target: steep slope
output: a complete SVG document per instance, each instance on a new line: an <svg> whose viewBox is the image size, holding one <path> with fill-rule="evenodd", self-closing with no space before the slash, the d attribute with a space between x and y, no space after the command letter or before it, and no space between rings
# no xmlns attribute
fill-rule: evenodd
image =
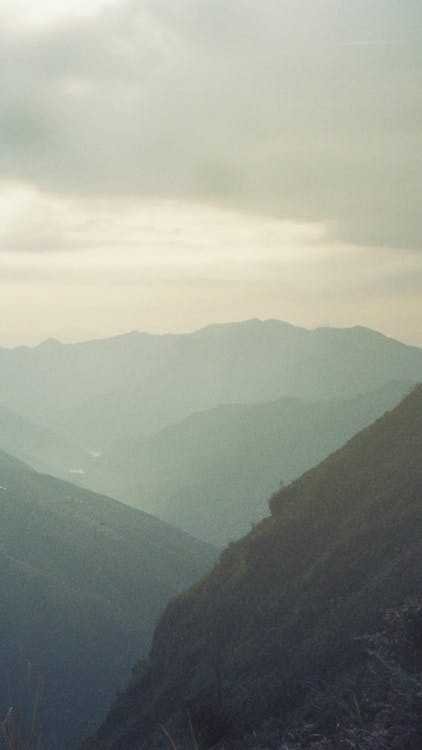
<svg viewBox="0 0 422 750"><path fill-rule="evenodd" d="M21 700L22 662L30 661L33 674L42 675L46 687L40 706L40 723L53 748L68 746L97 722L116 690L126 680L134 658L147 649L155 620L167 601L208 567L214 554L209 547L147 515L108 498L83 490L71 484L36 472L7 454L0 451L0 666L3 677L0 689L0 715L4 717L10 705L19 705Z"/></svg>
<svg viewBox="0 0 422 750"><path fill-rule="evenodd" d="M268 497L279 488L281 480L286 484L319 462L353 435L397 403L409 389L409 384L393 383L361 396L346 400L334 400L312 403L293 398L262 404L233 404L198 413L152 437L121 441L95 461L82 479L87 485L149 512L209 542L221 546L249 531L251 525L268 514Z"/></svg>
<svg viewBox="0 0 422 750"><path fill-rule="evenodd" d="M341 679L364 658L365 647L358 637L379 627L382 613L407 598L422 594L422 385L400 404L320 464L271 499L272 515L238 543L229 546L212 572L168 607L157 627L149 660L140 664L128 689L117 701L97 736L97 747L118 750L169 747L163 726L180 747L189 747L189 717L203 749L230 735L239 738L239 747L279 747L284 726L299 719L323 689Z"/></svg>
<svg viewBox="0 0 422 750"><path fill-rule="evenodd" d="M106 340L69 345L50 340L33 349L0 350L0 391L3 404L69 437L88 449L104 450L115 438L155 432L199 410L211 408L223 403L269 401L285 396L294 396L312 400L327 398L347 398L380 386L393 379L418 381L422 373L422 350L402 344L366 328L307 330L274 320L246 322L208 327L191 334L157 336L135 333Z"/></svg>
<svg viewBox="0 0 422 750"><path fill-rule="evenodd" d="M60 435L0 405L0 450L9 453L27 463L37 470L65 478L70 478L73 473L77 476L80 471L94 462L94 458Z"/></svg>

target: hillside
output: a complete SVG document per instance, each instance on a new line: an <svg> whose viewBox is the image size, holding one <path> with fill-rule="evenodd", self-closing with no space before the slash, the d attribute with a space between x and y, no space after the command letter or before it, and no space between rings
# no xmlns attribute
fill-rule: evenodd
<svg viewBox="0 0 422 750"><path fill-rule="evenodd" d="M70 479L73 473L76 477L83 466L88 467L95 462L93 457L59 434L48 429L0 405L0 450L9 453L27 463L39 471Z"/></svg>
<svg viewBox="0 0 422 750"><path fill-rule="evenodd" d="M12 350L0 349L0 391L3 405L63 434L85 449L102 451L116 439L155 432L195 412L225 403L269 401L285 396L316 400L327 398L347 398L379 387L392 380L418 381L422 373L422 349L408 346L365 328L336 329L322 328L312 331L275 320L251 320L240 323L211 326L190 334L154 336L135 332L110 339L65 345L51 339L32 349L24 347Z"/></svg>
<svg viewBox="0 0 422 750"><path fill-rule="evenodd" d="M294 398L287 398L264 404L232 404L197 413L149 438L128 439L115 444L103 456L92 462L81 480L89 486L149 512L196 536L221 547L249 531L251 525L268 514L268 497L279 488L281 480L286 484L319 462L353 435L395 405L410 388L406 383L393 383L366 394L350 399L324 401L313 403Z"/></svg>
<svg viewBox="0 0 422 750"><path fill-rule="evenodd" d="M139 664L128 690L118 698L97 735L95 747L105 750L151 750L170 746L163 727L180 747L191 747L189 720L203 749L230 737L238 740L237 748L279 748L285 728L303 722L306 711L317 704L322 692L338 686L340 696L360 664L367 658L365 645L358 637L380 629L383 612L421 594L422 568L422 386L418 387L397 407L357 435L343 447L271 499L272 516L259 524L248 536L226 548L213 571L169 605L158 624L149 658ZM353 711L359 711L353 687L347 697Z"/></svg>
<svg viewBox="0 0 422 750"><path fill-rule="evenodd" d="M98 722L116 691L127 679L132 663L149 645L155 620L170 598L197 578L210 564L214 556L213 550L206 545L141 512L63 481L36 472L15 458L0 451L0 669L4 677L0 690L0 716L5 716L10 705L19 706L27 689L23 667L30 661L33 675L41 675L46 686L39 710L40 724L53 749L70 746Z"/></svg>

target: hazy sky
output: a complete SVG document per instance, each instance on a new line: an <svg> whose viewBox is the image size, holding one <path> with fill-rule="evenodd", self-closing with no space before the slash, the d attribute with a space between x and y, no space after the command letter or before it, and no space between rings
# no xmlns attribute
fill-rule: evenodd
<svg viewBox="0 0 422 750"><path fill-rule="evenodd" d="M418 0L80 0L0 0L0 344L32 343L51 335L71 340L127 330L189 330L207 323L251 317L276 317L307 326L365 324L422 346L422 3Z"/></svg>

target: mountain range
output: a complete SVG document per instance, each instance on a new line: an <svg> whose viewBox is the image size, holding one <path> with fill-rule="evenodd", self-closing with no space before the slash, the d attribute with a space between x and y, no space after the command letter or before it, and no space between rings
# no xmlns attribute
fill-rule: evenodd
<svg viewBox="0 0 422 750"><path fill-rule="evenodd" d="M101 453L117 439L153 433L198 411L229 403L267 402L285 396L316 400L328 398L348 398L379 387L392 380L418 381L422 371L422 350L397 342L369 329L358 327L347 329L320 328L312 331L275 320L252 320L239 323L210 326L190 334L170 335L151 335L135 332L110 339L65 345L51 339L34 348L0 349L0 404L62 435L82 448Z"/></svg>

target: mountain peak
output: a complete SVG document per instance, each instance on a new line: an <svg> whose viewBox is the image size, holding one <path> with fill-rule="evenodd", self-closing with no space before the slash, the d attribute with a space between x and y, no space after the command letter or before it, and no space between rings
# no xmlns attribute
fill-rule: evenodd
<svg viewBox="0 0 422 750"><path fill-rule="evenodd" d="M41 342L34 348L37 350L56 350L63 347L65 345L57 339L53 337L49 337Z"/></svg>

